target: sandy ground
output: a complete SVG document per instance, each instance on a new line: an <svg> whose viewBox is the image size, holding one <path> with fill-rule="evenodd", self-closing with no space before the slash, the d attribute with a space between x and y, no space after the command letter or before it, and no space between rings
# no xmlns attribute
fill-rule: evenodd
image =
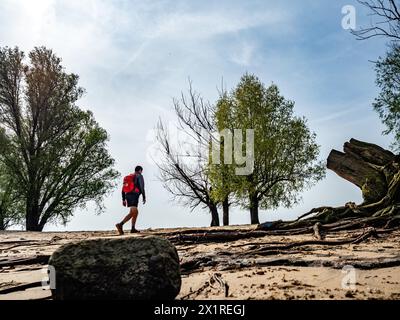
<svg viewBox="0 0 400 320"><path fill-rule="evenodd" d="M351 244L336 246L318 246L306 247L266 257L245 257L248 248L264 245L282 244L306 240L310 240L310 236L274 236L218 243L194 244L176 244L182 263L201 257L211 257L212 263L206 263L191 271L183 272L181 291L177 299L253 299L261 300L280 299L400 299L400 263L381 264L376 267L366 267L359 263L364 261L371 262L400 261L400 230L376 239L370 239L360 244ZM115 232L73 232L51 233L15 232L0 232L0 300L17 299L50 299L50 290L46 287L42 287L41 282L48 280L46 263L22 263L12 266L5 266L7 262L38 256L47 256L63 244L84 239L115 237ZM124 237L155 235L161 236L188 229L170 229L166 230L147 230L138 235L125 235ZM14 292L4 293L4 289L10 289ZM244 231L252 227L242 227ZM306 266L298 262L305 262Z"/></svg>

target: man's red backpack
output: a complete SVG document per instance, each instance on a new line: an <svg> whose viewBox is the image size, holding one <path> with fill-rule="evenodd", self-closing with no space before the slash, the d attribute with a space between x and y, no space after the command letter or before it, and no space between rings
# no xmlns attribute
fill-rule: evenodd
<svg viewBox="0 0 400 320"><path fill-rule="evenodd" d="M139 189L135 184L136 180L136 174L131 174L129 175L124 177L123 182L123 186L122 191L125 193L129 193L134 192L139 193L140 190Z"/></svg>

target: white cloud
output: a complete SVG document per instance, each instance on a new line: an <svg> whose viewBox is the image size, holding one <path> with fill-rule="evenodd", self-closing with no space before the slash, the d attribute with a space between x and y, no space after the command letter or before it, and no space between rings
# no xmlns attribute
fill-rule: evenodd
<svg viewBox="0 0 400 320"><path fill-rule="evenodd" d="M254 45L245 42L239 47L237 51L232 53L232 55L231 60L235 63L242 66L248 66L252 63L254 56L255 51L256 49Z"/></svg>
<svg viewBox="0 0 400 320"><path fill-rule="evenodd" d="M231 12L216 12L186 13L184 12L167 14L161 17L155 27L150 29L148 36L151 38L165 38L173 40L192 39L197 40L201 40L228 33L233 33L242 31L248 29L262 26L275 25L283 22L286 16L279 12L272 12L258 13L250 15L246 15L241 12Z"/></svg>

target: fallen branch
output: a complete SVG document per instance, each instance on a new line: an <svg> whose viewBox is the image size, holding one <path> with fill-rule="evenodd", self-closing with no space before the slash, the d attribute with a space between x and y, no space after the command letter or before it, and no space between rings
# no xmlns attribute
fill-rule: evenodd
<svg viewBox="0 0 400 320"><path fill-rule="evenodd" d="M6 294L23 291L27 289L33 288L40 287L42 286L42 282L35 282L31 283L28 283L12 287L0 290L0 294Z"/></svg>
<svg viewBox="0 0 400 320"><path fill-rule="evenodd" d="M182 299L180 300L184 300L188 298L193 295L197 296L203 291L210 286L210 281L207 281L204 285L195 291L194 292L190 292L190 293L180 298Z"/></svg>
<svg viewBox="0 0 400 320"><path fill-rule="evenodd" d="M17 265L21 265L42 264L47 264L49 260L50 256L51 255L39 255L35 256L26 258L18 258L12 259L0 260L0 268L8 267L12 267Z"/></svg>
<svg viewBox="0 0 400 320"><path fill-rule="evenodd" d="M173 236L167 236L167 239L173 243L178 243L176 244L184 243L188 244L195 243L201 243L208 242L206 243L215 242L215 243L224 242L235 241L244 239L264 237L269 234L271 234L270 232L260 231L243 231L239 232L235 231L229 231L227 230L223 232L220 231L216 232L212 231L208 232L204 232L201 234L181 234Z"/></svg>
<svg viewBox="0 0 400 320"><path fill-rule="evenodd" d="M331 207L322 207L318 208L315 208L304 214L299 217L298 217L296 221L298 221L305 218L306 217L311 215L314 214L322 212L325 210L330 210L334 208Z"/></svg>
<svg viewBox="0 0 400 320"><path fill-rule="evenodd" d="M338 240L309 240L298 242L291 243L286 245L276 246L269 246L254 250L253 250L248 253L261 255L265 254L269 254L269 251L280 250L280 251L285 250L291 249L297 247L307 246L314 245L321 245L325 246L327 245L332 246L348 244L357 244L370 238L371 236L376 237L378 236L376 230L372 228L368 229L359 236L346 239Z"/></svg>

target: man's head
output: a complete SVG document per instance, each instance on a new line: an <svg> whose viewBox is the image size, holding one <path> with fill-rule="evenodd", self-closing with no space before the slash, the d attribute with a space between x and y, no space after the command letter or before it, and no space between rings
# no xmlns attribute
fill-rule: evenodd
<svg viewBox="0 0 400 320"><path fill-rule="evenodd" d="M135 173L140 173L141 174L143 170L144 169L140 166L136 166L135 171Z"/></svg>

